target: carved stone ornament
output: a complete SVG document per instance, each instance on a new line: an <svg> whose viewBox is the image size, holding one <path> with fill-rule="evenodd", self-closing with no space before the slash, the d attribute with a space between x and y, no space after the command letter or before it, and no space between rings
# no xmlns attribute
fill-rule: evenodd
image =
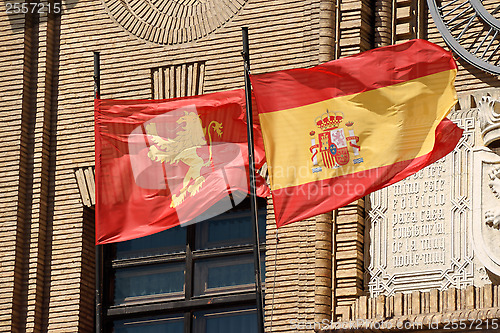
<svg viewBox="0 0 500 333"><path fill-rule="evenodd" d="M476 258L491 272L500 277L500 170L500 156L499 156L487 148L479 148L473 151L473 197L472 242L474 247Z"/></svg>
<svg viewBox="0 0 500 333"><path fill-rule="evenodd" d="M495 167L497 168L493 168L489 174L490 181L489 186L492 192L496 198L500 199L500 167ZM498 208L489 210L485 212L485 221L487 225L495 229L500 229L500 207Z"/></svg>
<svg viewBox="0 0 500 333"><path fill-rule="evenodd" d="M474 66L486 72L496 75L500 75L500 67L499 63L500 55L500 25L499 14L500 6L497 0L427 0L428 7L438 30L449 47L462 59Z"/></svg>
<svg viewBox="0 0 500 333"><path fill-rule="evenodd" d="M445 157L404 180L369 195L366 200L367 219L365 229L365 287L371 297L437 289L443 291L452 288L462 289L472 285L479 287L492 282L500 273L500 155L495 151L500 135L500 89L491 88L468 92L458 97L460 102L448 117L464 130L462 138L453 151Z"/></svg>
<svg viewBox="0 0 500 333"><path fill-rule="evenodd" d="M481 132L485 146L489 146L493 142L500 139L500 101L492 96L487 95L482 97L478 104L479 110L479 116Z"/></svg>
<svg viewBox="0 0 500 333"><path fill-rule="evenodd" d="M472 202L471 161L472 150L476 141L475 137L477 124L474 112L454 112L452 119L460 127L464 129L464 134L454 151L440 160L400 182L370 194L367 201L367 210L368 216L365 235L366 279L370 296L384 295L389 296L399 292L436 289L445 290L453 287L460 289L475 283L473 249L469 239Z"/></svg>
<svg viewBox="0 0 500 333"><path fill-rule="evenodd" d="M189 1L175 0L142 1L122 0L101 0L109 14L116 22L131 34L139 38L155 43L165 45L180 44L196 40L208 35L225 24L238 14L248 0L193 0Z"/></svg>

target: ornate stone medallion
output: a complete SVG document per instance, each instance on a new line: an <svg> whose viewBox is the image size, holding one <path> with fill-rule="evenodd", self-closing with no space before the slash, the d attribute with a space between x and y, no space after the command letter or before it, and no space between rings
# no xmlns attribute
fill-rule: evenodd
<svg viewBox="0 0 500 333"><path fill-rule="evenodd" d="M206 36L225 24L239 12L248 0L102 0L110 16L120 25L130 33L142 39L159 44L177 44L189 42Z"/></svg>
<svg viewBox="0 0 500 333"><path fill-rule="evenodd" d="M500 5L497 0L427 0L428 4L429 10L438 29L444 39L450 48L462 58L474 66L482 70L500 76Z"/></svg>

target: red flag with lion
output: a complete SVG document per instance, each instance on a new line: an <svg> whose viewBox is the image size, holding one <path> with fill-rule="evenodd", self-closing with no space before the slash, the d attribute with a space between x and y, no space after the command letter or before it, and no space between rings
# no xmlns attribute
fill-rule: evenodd
<svg viewBox="0 0 500 333"><path fill-rule="evenodd" d="M248 160L244 93L241 89L225 92L167 100L95 100L96 164L96 243L101 244L127 240L152 234L180 224L186 225L207 219L232 208L248 194ZM264 162L263 144L257 117L254 127L255 137L256 167L261 167ZM268 188L259 176L259 194L265 197L268 193Z"/></svg>

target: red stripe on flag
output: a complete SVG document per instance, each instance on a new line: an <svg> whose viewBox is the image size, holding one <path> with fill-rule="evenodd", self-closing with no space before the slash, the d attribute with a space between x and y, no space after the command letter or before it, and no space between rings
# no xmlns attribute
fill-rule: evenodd
<svg viewBox="0 0 500 333"><path fill-rule="evenodd" d="M359 93L392 85L449 70L453 70L457 68L451 53L444 50L440 47L427 41L418 39L399 44L375 49L356 55L336 60L308 69L295 69L250 76L254 88L259 91L257 103L259 113L279 111L311 104L341 96Z"/></svg>
<svg viewBox="0 0 500 333"><path fill-rule="evenodd" d="M444 119L438 126L436 130L434 149L430 153L411 160L399 162L391 165L356 173L306 184L272 191L274 207L276 216L276 223L278 227L316 215L328 212L344 206L372 192L393 184L411 175L447 155L458 143L462 135L463 131L448 119Z"/></svg>

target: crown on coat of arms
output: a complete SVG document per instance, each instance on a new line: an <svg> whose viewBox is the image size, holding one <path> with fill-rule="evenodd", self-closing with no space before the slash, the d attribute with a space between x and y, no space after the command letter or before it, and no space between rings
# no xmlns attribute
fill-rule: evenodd
<svg viewBox="0 0 500 333"><path fill-rule="evenodd" d="M343 113L341 112L330 113L327 109L326 113L324 113L315 119L316 125L324 131L326 131L337 128L339 126L343 119Z"/></svg>

